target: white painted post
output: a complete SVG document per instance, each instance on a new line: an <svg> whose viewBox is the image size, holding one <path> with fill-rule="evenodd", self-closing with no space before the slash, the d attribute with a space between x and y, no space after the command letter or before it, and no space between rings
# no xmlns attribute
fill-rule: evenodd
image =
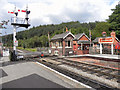
<svg viewBox="0 0 120 90"><path fill-rule="evenodd" d="M16 25L13 25L14 29L13 30L13 52L14 50L16 55L16 47L15 43L16 39ZM14 23L16 23L17 18L17 14L15 14L14 18ZM15 13L16 13L16 6L14 12Z"/></svg>
<svg viewBox="0 0 120 90"><path fill-rule="evenodd" d="M114 50L113 47L113 42L111 45L111 54L113 55L114 52L112 51Z"/></svg>
<svg viewBox="0 0 120 90"><path fill-rule="evenodd" d="M16 26L12 26L14 27L13 32L13 49L16 53L16 48L15 44L16 38Z"/></svg>
<svg viewBox="0 0 120 90"><path fill-rule="evenodd" d="M26 8L26 15L25 20L25 24L28 24L28 15L27 13L28 9L28 5Z"/></svg>
<svg viewBox="0 0 120 90"><path fill-rule="evenodd" d="M100 54L102 54L102 44L100 42Z"/></svg>

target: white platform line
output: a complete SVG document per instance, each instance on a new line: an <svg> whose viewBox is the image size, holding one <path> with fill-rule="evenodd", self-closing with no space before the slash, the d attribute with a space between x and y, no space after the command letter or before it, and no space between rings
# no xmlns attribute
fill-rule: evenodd
<svg viewBox="0 0 120 90"><path fill-rule="evenodd" d="M66 78L71 80L76 83L80 84L85 87L88 88L92 89L90 90L96 90L91 87L82 83L77 81L78 80L72 79L72 78L65 75L49 67L48 67L45 65L38 62L35 62L38 64L54 72Z"/></svg>

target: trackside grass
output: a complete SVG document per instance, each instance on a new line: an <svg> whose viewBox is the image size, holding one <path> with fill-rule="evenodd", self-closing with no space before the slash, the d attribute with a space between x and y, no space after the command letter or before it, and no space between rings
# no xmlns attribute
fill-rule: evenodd
<svg viewBox="0 0 120 90"><path fill-rule="evenodd" d="M17 47L17 49L30 51L35 52L37 51L37 48L25 48L25 49L22 47Z"/></svg>

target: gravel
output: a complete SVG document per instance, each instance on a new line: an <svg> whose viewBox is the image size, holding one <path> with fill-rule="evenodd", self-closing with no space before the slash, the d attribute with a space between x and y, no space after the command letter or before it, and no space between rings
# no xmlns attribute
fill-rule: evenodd
<svg viewBox="0 0 120 90"><path fill-rule="evenodd" d="M113 79L115 78L109 80L108 78L107 80L105 76L99 76L98 74L98 76L94 74L89 73L81 70L81 69L74 68L68 65L66 65L62 64L64 65L59 65L59 67L69 70L81 75L82 76L95 80L103 83L104 84L110 85L111 86L115 88L120 88L119 85L120 84L114 81L117 81Z"/></svg>

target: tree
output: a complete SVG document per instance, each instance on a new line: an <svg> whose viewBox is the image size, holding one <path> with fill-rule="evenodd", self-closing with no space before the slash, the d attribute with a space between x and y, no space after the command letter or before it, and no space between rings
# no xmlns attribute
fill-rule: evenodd
<svg viewBox="0 0 120 90"><path fill-rule="evenodd" d="M100 22L98 23L97 23L95 28L96 29L92 30L92 39L95 39L97 37L101 37L102 35L103 30L104 31L108 34L106 35L110 35L109 27L110 27L109 23L107 22Z"/></svg>
<svg viewBox="0 0 120 90"><path fill-rule="evenodd" d="M110 24L110 28L109 29L110 31L114 30L115 31L118 38L120 39L120 4L119 4L117 5L116 5L115 9L112 9L113 13L110 15L108 20L107 20Z"/></svg>

